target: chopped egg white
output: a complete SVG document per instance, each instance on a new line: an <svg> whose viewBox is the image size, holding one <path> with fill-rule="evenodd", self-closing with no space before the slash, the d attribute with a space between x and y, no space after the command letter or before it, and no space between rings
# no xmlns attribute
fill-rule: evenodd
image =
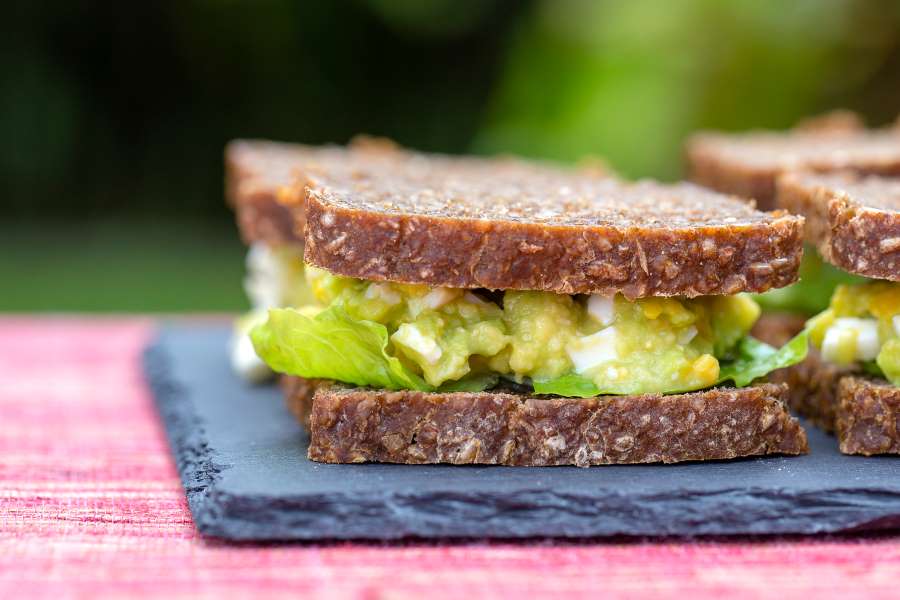
<svg viewBox="0 0 900 600"><path fill-rule="evenodd" d="M233 370L243 379L253 383L261 383L271 378L273 373L263 360L256 353L248 332L242 331L235 331L231 345L231 353L230 360Z"/></svg>
<svg viewBox="0 0 900 600"><path fill-rule="evenodd" d="M378 299L383 301L389 305L393 306L400 303L402 299L399 293L392 289L389 284L379 283L373 283L368 286L364 295L368 299Z"/></svg>
<svg viewBox="0 0 900 600"><path fill-rule="evenodd" d="M611 326L591 335L578 338L567 346L566 351L574 366L576 372L581 374L597 366L618 359L618 353L616 346L618 333L615 327Z"/></svg>
<svg viewBox="0 0 900 600"><path fill-rule="evenodd" d="M391 338L394 343L411 350L419 354L430 364L434 364L442 357L442 351L440 347L433 338L424 335L414 324L404 323L397 330Z"/></svg>
<svg viewBox="0 0 900 600"><path fill-rule="evenodd" d="M281 306L287 296L291 278L290 267L286 264L285 257L276 253L267 245L260 243L255 243L250 247L245 260L247 273L244 279L244 288L253 309L271 308Z"/></svg>
<svg viewBox="0 0 900 600"><path fill-rule="evenodd" d="M697 328L693 324L681 331L678 335L677 340L680 345L686 345L690 343L696 336L698 332Z"/></svg>
<svg viewBox="0 0 900 600"><path fill-rule="evenodd" d="M828 360L836 362L841 362L847 359L846 353L848 345L852 345L852 359L866 361L876 359L880 349L877 321L873 319L843 317L835 320L826 332L822 344L822 356Z"/></svg>
<svg viewBox="0 0 900 600"><path fill-rule="evenodd" d="M614 317L614 298L595 294L589 297L587 304L587 312L597 320L604 327L612 324Z"/></svg>
<svg viewBox="0 0 900 600"><path fill-rule="evenodd" d="M426 306L432 310L436 310L450 302L460 295L460 290L442 287L438 287L431 290L423 297L423 301Z"/></svg>

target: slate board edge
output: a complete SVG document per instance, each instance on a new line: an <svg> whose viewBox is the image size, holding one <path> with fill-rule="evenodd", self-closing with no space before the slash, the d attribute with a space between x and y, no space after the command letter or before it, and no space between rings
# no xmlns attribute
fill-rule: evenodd
<svg viewBox="0 0 900 600"><path fill-rule="evenodd" d="M219 473L230 466L216 461L217 451L210 446L188 390L173 379L162 335L144 352L144 367L182 480L195 525L203 535L239 541L441 538L528 538L541 537L580 538L614 536L709 536L836 533L900 528L900 490L888 486L882 489L835 491L844 502L824 506L816 501L815 495L737 488L713 494L640 496L609 493L582 496L527 489L500 495L466 493L462 491L415 494L378 493L287 496L276 498L260 495L235 495L216 489ZM839 522L822 517L834 509L852 517ZM736 496L752 500L735 512Z"/></svg>

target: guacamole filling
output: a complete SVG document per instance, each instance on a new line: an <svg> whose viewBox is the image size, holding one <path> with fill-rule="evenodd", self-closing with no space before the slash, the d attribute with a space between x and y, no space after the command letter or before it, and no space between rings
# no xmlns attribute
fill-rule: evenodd
<svg viewBox="0 0 900 600"><path fill-rule="evenodd" d="M810 321L808 326L811 342L819 349L826 360L841 365L859 364L869 372L883 376L894 385L900 385L900 284L881 281L870 281L860 284L838 286L828 308Z"/></svg>
<svg viewBox="0 0 900 600"><path fill-rule="evenodd" d="M626 300L623 296L573 296L531 291L489 292L370 281L341 277L307 265L305 272L306 291L297 295L314 298L314 304L269 310L267 322L255 326L250 335L257 353L274 371L311 378L328 378L352 384L386 389L447 390L484 390L502 381L532 386L539 393L586 397L603 394L673 393L702 389L728 381L742 386L772 370L802 360L806 351L805 333L778 351L747 336L761 309L748 295Z"/></svg>

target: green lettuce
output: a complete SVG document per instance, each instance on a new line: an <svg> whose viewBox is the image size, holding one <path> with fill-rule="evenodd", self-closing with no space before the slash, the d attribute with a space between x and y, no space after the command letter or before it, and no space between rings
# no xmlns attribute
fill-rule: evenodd
<svg viewBox="0 0 900 600"><path fill-rule="evenodd" d="M430 385L397 358L386 353L390 335L384 325L370 321L353 319L338 305L334 305L313 316L307 316L296 309L270 309L267 321L253 328L250 334L256 353L276 372L308 378L325 378L363 386L393 390L407 389L425 391L481 391L495 386L499 377L495 375L474 375L455 381L446 383L439 388Z"/></svg>
<svg viewBox="0 0 900 600"><path fill-rule="evenodd" d="M805 359L808 349L808 331L804 330L778 349L749 336L744 337L737 345L732 357L720 361L720 373L716 384L732 381L736 387L746 386L756 379L778 369L794 365ZM554 379L533 381L533 386L536 393L585 398L609 393L609 391L600 389L591 380L575 374L570 374ZM682 393L692 390L674 389L665 393Z"/></svg>
<svg viewBox="0 0 900 600"><path fill-rule="evenodd" d="M754 380L775 370L791 366L800 362L806 358L809 344L808 335L808 330L804 329L780 348L776 349L750 336L744 337L737 346L733 360L720 362L719 384L730 380L738 387L746 386Z"/></svg>
<svg viewBox="0 0 900 600"><path fill-rule="evenodd" d="M290 308L270 310L267 322L253 328L250 335L257 354L276 372L308 378L326 378L359 385L394 390L407 389L429 391L434 389L398 359L387 354L386 350L389 340L388 331L383 325L370 321L352 319L339 305L333 305L312 317Z"/></svg>

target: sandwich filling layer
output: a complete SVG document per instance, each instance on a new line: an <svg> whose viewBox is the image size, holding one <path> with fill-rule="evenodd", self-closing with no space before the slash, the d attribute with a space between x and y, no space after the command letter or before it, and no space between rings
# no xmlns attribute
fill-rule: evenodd
<svg viewBox="0 0 900 600"><path fill-rule="evenodd" d="M900 385L900 284L882 281L870 281L862 284L838 286L831 300L829 308L812 319L809 326L811 342L819 349L826 360L841 365L861 364L868 372L883 376L895 385Z"/></svg>
<svg viewBox="0 0 900 600"><path fill-rule="evenodd" d="M274 371L310 378L332 379L352 384L391 389L444 390L479 390L491 388L501 379L531 386L539 393L584 397L604 394L674 393L707 388L728 380L742 386L769 371L799 361L805 356L806 339L796 339L778 351L746 336L760 313L757 304L747 295L670 298L657 297L629 301L622 297L560 295L551 292L465 290L362 280L338 276L307 265L304 278L308 289L296 295L315 298L315 303L269 311L268 320L250 333L257 352Z"/></svg>

